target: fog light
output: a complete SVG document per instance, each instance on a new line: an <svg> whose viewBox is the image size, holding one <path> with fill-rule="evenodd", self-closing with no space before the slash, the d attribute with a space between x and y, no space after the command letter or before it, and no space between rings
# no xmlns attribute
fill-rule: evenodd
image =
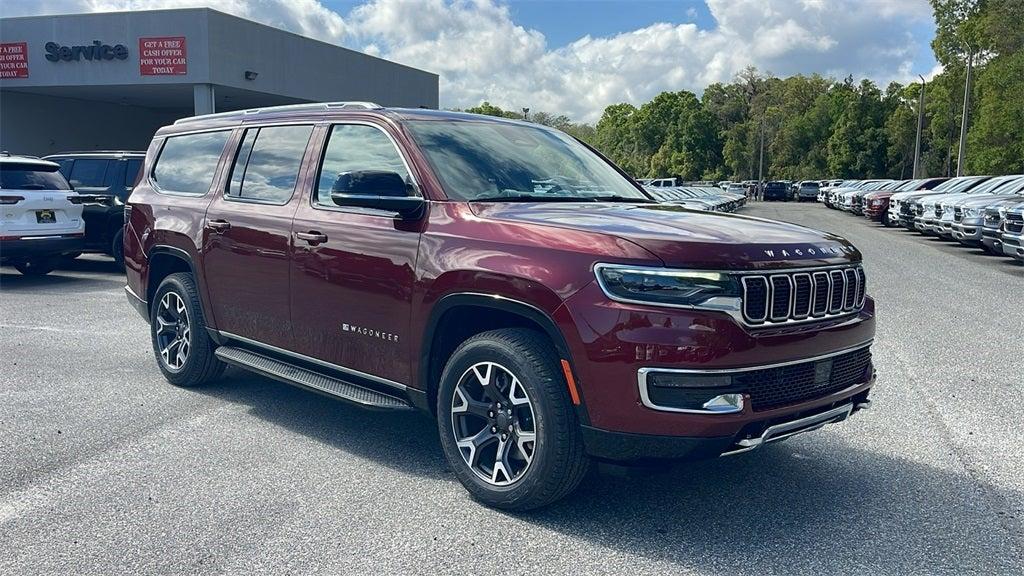
<svg viewBox="0 0 1024 576"><path fill-rule="evenodd" d="M703 404L702 408L709 411L726 413L743 411L743 398L742 394L734 393L724 394L715 397Z"/></svg>

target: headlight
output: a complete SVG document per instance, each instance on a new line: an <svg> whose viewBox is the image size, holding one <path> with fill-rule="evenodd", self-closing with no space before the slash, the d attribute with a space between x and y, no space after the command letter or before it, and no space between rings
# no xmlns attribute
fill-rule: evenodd
<svg viewBox="0 0 1024 576"><path fill-rule="evenodd" d="M963 212L963 217L968 218L974 218L980 216L981 212L979 208L965 208Z"/></svg>
<svg viewBox="0 0 1024 576"><path fill-rule="evenodd" d="M609 298L619 301L653 304L657 305L716 310L739 310L742 292L738 279L730 274L710 271L692 271L604 264L598 264L595 268L598 283Z"/></svg>

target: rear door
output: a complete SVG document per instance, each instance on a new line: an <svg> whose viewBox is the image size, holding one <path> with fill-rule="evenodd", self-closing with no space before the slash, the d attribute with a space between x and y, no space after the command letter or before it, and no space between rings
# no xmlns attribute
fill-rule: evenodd
<svg viewBox="0 0 1024 576"><path fill-rule="evenodd" d="M252 127L244 129L236 149L226 188L218 191L207 210L204 231L204 273L218 329L240 337L283 349L292 348L292 330L289 312L289 265L291 224L296 205L292 200L303 169L313 124Z"/></svg>
<svg viewBox="0 0 1024 576"><path fill-rule="evenodd" d="M416 258L420 237L420 225L397 220L394 213L379 210L336 206L331 200L332 189L340 174L353 171L380 170L399 173L409 183L414 183L408 165L394 141L382 127L367 123L346 123L323 127L323 157L314 171L313 185L299 204L293 224L292 293L292 324L298 352L384 384L407 383L411 380L409 358L411 303Z"/></svg>

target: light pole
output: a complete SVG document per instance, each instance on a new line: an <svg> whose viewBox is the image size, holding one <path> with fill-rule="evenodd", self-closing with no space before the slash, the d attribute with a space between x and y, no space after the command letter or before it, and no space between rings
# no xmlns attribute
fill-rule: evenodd
<svg viewBox="0 0 1024 576"><path fill-rule="evenodd" d="M528 114L530 110L530 108L525 107L523 108L522 109L523 115L523 119L528 121Z"/></svg>
<svg viewBox="0 0 1024 576"><path fill-rule="evenodd" d="M969 48L969 52L965 84L965 88L959 148L956 176L964 175L964 164L966 149L966 137L969 120L970 106L970 92L973 64L973 58L974 54L973 49Z"/></svg>
<svg viewBox="0 0 1024 576"><path fill-rule="evenodd" d="M926 82L922 75L918 75L921 79L921 92L919 96L918 115L918 119L916 137L912 178L919 178L919 167L922 130L924 114L924 106Z"/></svg>
<svg viewBox="0 0 1024 576"><path fill-rule="evenodd" d="M762 116L761 123L759 164L758 169L758 187L759 191L763 190L763 167L764 147L765 125L765 120Z"/></svg>

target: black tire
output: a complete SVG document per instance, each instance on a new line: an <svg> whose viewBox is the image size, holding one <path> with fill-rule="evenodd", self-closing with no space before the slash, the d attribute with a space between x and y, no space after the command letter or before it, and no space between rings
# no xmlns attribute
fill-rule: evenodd
<svg viewBox="0 0 1024 576"><path fill-rule="evenodd" d="M524 511L545 506L567 495L577 487L589 468L590 461L585 453L579 423L570 399L566 382L551 342L545 335L529 329L501 329L478 334L460 345L449 359L441 377L437 399L437 422L443 450L453 472L473 497L488 506L513 511ZM485 362L494 363L508 370L521 384L528 398L535 437L530 462L505 485L498 485L485 479L467 462L457 443L453 411L457 385L470 375L472 368ZM510 444L519 438L510 434ZM517 421L514 430L522 425Z"/></svg>
<svg viewBox="0 0 1024 576"><path fill-rule="evenodd" d="M215 345L208 335L195 282L190 273L176 273L168 276L160 284L150 305L151 337L155 356L159 367L165 378L172 384L182 387L192 387L202 385L218 379L226 366L214 354ZM188 332L186 340L187 348L184 358L180 359L177 354L181 347L181 343L174 349L175 357L173 361L162 354L161 338L169 338L169 332L161 332L162 309L161 304L166 296L169 302L180 299L185 316Z"/></svg>
<svg viewBox="0 0 1024 576"><path fill-rule="evenodd" d="M119 229L114 236L111 243L111 251L110 253L114 260L116 267L120 270L124 271L124 242L123 229Z"/></svg>
<svg viewBox="0 0 1024 576"><path fill-rule="evenodd" d="M54 270L58 264L58 258L36 258L23 261L13 265L22 275L29 276L43 276Z"/></svg>

